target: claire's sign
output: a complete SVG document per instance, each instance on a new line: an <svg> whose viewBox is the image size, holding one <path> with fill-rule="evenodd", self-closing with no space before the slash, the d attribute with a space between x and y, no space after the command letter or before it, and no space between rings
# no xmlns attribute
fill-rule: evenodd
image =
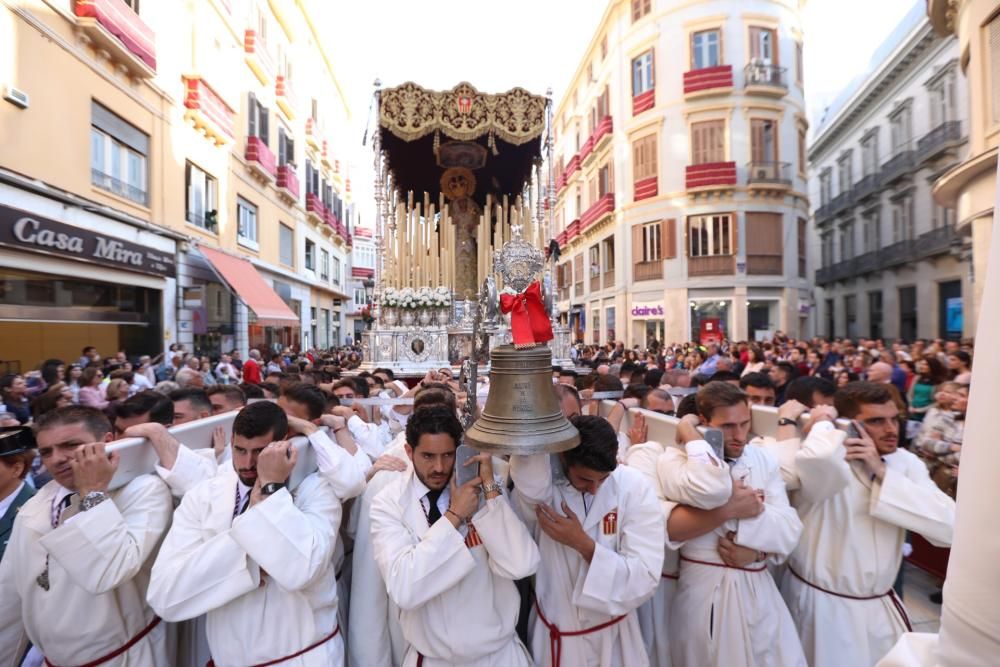
<svg viewBox="0 0 1000 667"><path fill-rule="evenodd" d="M176 267L174 255L93 231L43 218L22 210L0 205L0 244L26 250L61 256L115 268L168 277L176 277Z"/></svg>
<svg viewBox="0 0 1000 667"><path fill-rule="evenodd" d="M653 317L662 317L665 315L663 305L655 304L649 305L635 305L631 310L631 315L636 318Z"/></svg>

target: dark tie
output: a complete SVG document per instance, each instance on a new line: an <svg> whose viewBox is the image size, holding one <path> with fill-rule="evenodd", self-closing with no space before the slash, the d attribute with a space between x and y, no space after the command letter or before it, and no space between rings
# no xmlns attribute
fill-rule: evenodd
<svg viewBox="0 0 1000 667"><path fill-rule="evenodd" d="M427 518L429 525L433 525L442 516L437 504L437 502L443 491L444 490L432 490L427 493L426 497L429 504L429 508L427 514Z"/></svg>

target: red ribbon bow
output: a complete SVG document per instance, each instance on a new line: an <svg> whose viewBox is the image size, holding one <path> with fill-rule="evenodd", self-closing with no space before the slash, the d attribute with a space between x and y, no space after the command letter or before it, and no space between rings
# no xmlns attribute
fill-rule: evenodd
<svg viewBox="0 0 1000 667"><path fill-rule="evenodd" d="M540 283L536 280L521 294L500 294L500 304L502 313L511 315L511 328L514 347L529 347L546 342L554 337L548 316L542 303Z"/></svg>

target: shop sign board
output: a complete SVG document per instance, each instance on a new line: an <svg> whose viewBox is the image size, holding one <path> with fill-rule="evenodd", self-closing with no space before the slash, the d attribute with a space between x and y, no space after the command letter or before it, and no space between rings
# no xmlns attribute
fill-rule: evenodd
<svg viewBox="0 0 1000 667"><path fill-rule="evenodd" d="M0 245L93 263L108 267L167 277L176 277L176 264L174 255L91 230L55 221L15 208L0 205Z"/></svg>

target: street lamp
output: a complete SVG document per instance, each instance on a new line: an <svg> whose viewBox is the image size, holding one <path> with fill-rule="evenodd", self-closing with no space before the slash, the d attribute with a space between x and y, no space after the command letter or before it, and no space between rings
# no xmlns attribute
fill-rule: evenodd
<svg viewBox="0 0 1000 667"><path fill-rule="evenodd" d="M370 330L374 319L374 306L373 301L375 282L372 278L367 278L362 282L365 293L366 301L368 305L369 315L372 319L367 323Z"/></svg>

